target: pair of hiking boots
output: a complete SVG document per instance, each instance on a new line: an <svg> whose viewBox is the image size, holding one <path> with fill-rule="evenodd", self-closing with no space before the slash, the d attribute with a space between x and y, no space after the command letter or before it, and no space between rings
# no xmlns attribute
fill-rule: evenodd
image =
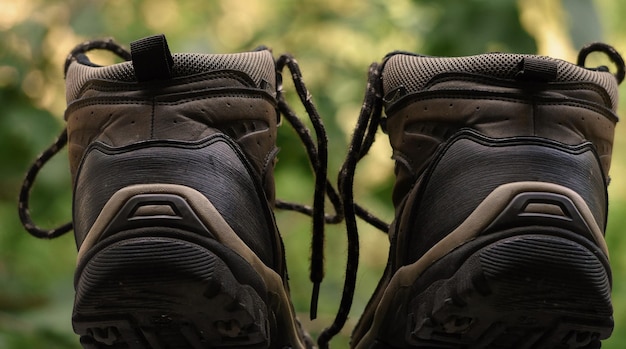
<svg viewBox="0 0 626 349"><path fill-rule="evenodd" d="M624 77L624 60L609 46L594 43L581 51L577 65L543 56L496 53L454 58L429 57L396 51L370 67L366 96L338 182L338 192L327 178L326 135L294 59L289 56L274 57L267 49L235 54L171 54L162 34L132 42L130 52L110 41L86 42L71 52L66 63L67 98L66 129L56 143L40 156L27 175L20 199L20 215L28 232L49 239L74 229L78 250L73 325L84 348L311 348L315 345L298 322L290 298L283 244L272 213L275 207L293 209L313 216L312 279L315 285L313 307L322 276L323 224L345 221L350 243L345 287L337 319L317 340L322 348L345 324L354 292L358 257L357 216L388 232L391 245L386 271L352 334L352 348L596 348L612 333L611 276L604 234L607 216L607 184L616 119L617 87ZM392 198L397 214L389 227L355 203L352 191L355 168L372 144L379 125L389 137L393 150L396 180ZM37 227L29 217L28 196L33 181L44 163L67 143L74 190L73 223L50 231ZM315 174L316 188L313 207L285 203L276 199L273 170L277 155L276 136L281 116L294 126L307 148ZM288 68L318 136L314 139L284 100L281 79L283 68ZM109 49L128 62L105 66L94 65L85 54L92 49ZM614 75L606 67L584 68L588 53L602 51L618 66ZM335 216L325 213L326 195L337 211Z"/></svg>

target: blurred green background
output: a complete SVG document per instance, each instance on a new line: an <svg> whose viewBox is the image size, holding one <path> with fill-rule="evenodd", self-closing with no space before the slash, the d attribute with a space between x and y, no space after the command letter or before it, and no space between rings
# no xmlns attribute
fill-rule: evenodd
<svg viewBox="0 0 626 349"><path fill-rule="evenodd" d="M69 50L84 40L111 36L124 45L143 36L165 32L173 52L227 53L251 49L262 44L272 47L275 53L289 52L295 55L328 129L330 140L330 173L335 175L346 153L346 146L361 104L368 65L395 49L434 55L468 55L490 51L538 53L573 61L578 48L589 41L606 41L626 53L626 1L600 0L465 0L304 0L300 1L208 0L0 0L0 349L43 348L80 348L71 328L72 288L76 250L71 234L52 241L36 240L24 231L17 218L17 196L23 175L37 154L46 148L63 128L64 92L62 65ZM622 349L626 344L626 237L622 235L626 225L626 132L623 124L618 125L610 184L610 214L607 238L611 252L616 327L612 338L604 343L604 348ZM46 166L34 188L31 207L37 222L49 228L63 223L71 218L71 188L65 151ZM390 201L393 170L387 138L381 134L371 153L360 163L356 183L356 199L388 221L394 216ZM308 281L309 219L293 213L278 212L277 216L287 250L294 304L306 321L311 287ZM377 282L386 261L388 245L387 236L361 224L361 266L353 309L347 327L333 343L336 348L346 347L349 334ZM282 148L276 174L279 198L311 203L312 185L309 165L293 131L286 124L280 129L279 144ZM338 305L343 282L346 246L343 226L329 227L327 241L327 276L322 287L319 319L304 325L315 334L331 323ZM303 115L291 86L287 83L289 101ZM113 63L111 56L101 56L99 63ZM625 83L619 91L626 97ZM611 65L599 57L597 63ZM626 109L622 103L621 116Z"/></svg>

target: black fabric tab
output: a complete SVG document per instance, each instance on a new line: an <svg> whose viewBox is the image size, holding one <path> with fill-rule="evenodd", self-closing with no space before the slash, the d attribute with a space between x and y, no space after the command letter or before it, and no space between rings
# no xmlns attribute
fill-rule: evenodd
<svg viewBox="0 0 626 349"><path fill-rule="evenodd" d="M140 82L169 79L172 77L172 69L174 62L165 37L163 34L161 34L140 39L130 44L131 50L132 63L135 71L136 78Z"/></svg>
<svg viewBox="0 0 626 349"><path fill-rule="evenodd" d="M557 62L555 61L531 57L524 57L518 65L519 72L515 75L517 80L544 82L555 81L557 77Z"/></svg>

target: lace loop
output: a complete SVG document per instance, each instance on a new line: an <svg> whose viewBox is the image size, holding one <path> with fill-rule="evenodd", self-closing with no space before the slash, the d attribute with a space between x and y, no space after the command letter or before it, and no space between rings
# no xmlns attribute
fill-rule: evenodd
<svg viewBox="0 0 626 349"><path fill-rule="evenodd" d="M585 62L587 57L590 53L597 52L601 52L607 55L612 62L616 65L617 71L614 75L618 83L621 84L626 76L626 69L624 60L622 56L612 46L602 43L596 42L585 46L580 50L577 59L577 65L585 68Z"/></svg>
<svg viewBox="0 0 626 349"><path fill-rule="evenodd" d="M61 134L50 147L37 157L36 161L31 166L27 172L19 194L18 211L20 219L25 229L32 235L38 238L47 239L55 238L64 234L72 230L73 226L71 222L52 229L44 229L37 226L33 221L30 213L29 204L30 194L35 178L44 165L66 145L67 141L67 131L65 128Z"/></svg>
<svg viewBox="0 0 626 349"><path fill-rule="evenodd" d="M69 67L72 62L77 60L88 65L94 65L83 55L86 53L93 50L106 50L111 52L126 61L131 61L131 53L123 47L115 42L112 38L106 39L87 41L80 44L70 51L65 61L64 68L64 74L66 74Z"/></svg>
<svg viewBox="0 0 626 349"><path fill-rule="evenodd" d="M73 225L71 221L56 228L50 229L45 229L38 226L33 222L29 207L30 193L35 180L42 167L67 144L68 138L67 129L65 128L52 145L42 153L30 167L23 181L19 196L18 205L18 213L23 226L32 235L38 238L47 239L55 238L73 230ZM92 63L83 55L89 51L99 49L107 50L112 52L125 60L130 60L130 52L126 50L111 39L87 41L76 46L69 54L66 59L64 66L64 74L66 74L71 63L75 60L89 62L90 66Z"/></svg>

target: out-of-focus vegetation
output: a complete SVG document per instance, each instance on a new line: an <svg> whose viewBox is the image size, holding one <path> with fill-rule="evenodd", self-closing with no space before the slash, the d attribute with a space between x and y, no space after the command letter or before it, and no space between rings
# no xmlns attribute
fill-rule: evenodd
<svg viewBox="0 0 626 349"><path fill-rule="evenodd" d="M0 0L0 348L79 348L70 320L73 296L72 280L76 253L71 234L52 241L35 240L22 229L17 217L17 197L23 174L37 154L46 148L63 127L64 91L62 65L66 55L73 46L88 38L113 37L123 45L148 34L166 33L173 52L227 53L251 49L262 44L272 47L277 54L288 51L297 57L308 85L327 126L330 139L330 172L336 174L346 152L346 146L361 104L368 65L393 50L413 51L431 55L467 55L491 51L541 53L573 61L577 48L589 41L606 41L626 53L626 2L610 0L583 1L575 0L393 0L305 0L301 1L197 0ZM610 214L607 238L612 255L616 328L613 337L604 343L605 348L624 348L626 342L626 134L623 124L617 130L610 193ZM71 218L71 188L65 151L46 167L35 186L31 207L39 224L50 227L63 223ZM389 193L394 177L387 138L380 133L378 142L360 165L355 187L358 200L389 221L393 215ZM278 212L278 222L285 240L294 304L306 320L311 286L307 279L310 220L292 213ZM347 347L349 331L363 309L382 272L387 257L387 237L363 224L361 228L361 266L352 314L342 336L334 341L335 347ZM278 197L301 202L311 202L312 186L309 165L294 133L285 124L280 131L279 144L282 148L276 174ZM342 227L330 227L327 240L327 276L322 287L319 319L304 325L315 334L330 323L337 308L342 287L346 245ZM98 56L99 63L113 63L111 56ZM291 105L297 106L294 92L290 94ZM304 116L303 108L295 108Z"/></svg>

